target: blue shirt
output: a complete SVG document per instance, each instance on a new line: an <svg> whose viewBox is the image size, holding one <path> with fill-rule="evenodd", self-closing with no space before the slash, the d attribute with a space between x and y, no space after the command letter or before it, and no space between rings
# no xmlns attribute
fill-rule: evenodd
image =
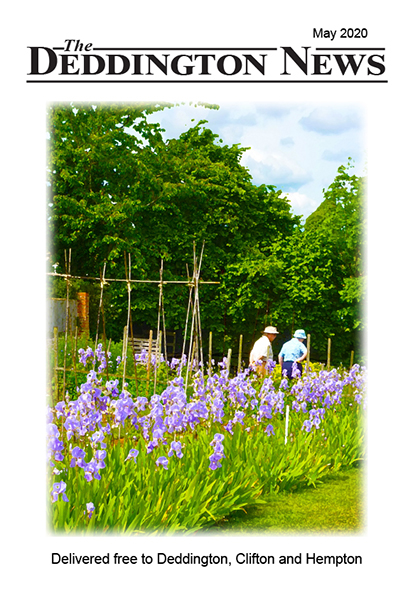
<svg viewBox="0 0 418 600"><path fill-rule="evenodd" d="M306 346L296 338L292 338L292 339L284 344L278 356L283 356L284 361L291 361L293 362L300 358L307 350Z"/></svg>

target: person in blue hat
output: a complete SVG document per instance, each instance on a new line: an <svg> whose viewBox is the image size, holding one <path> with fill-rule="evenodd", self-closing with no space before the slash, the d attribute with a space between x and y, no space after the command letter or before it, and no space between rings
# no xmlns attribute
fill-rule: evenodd
<svg viewBox="0 0 418 600"><path fill-rule="evenodd" d="M283 376L285 376L290 379L294 378L298 371L301 376L302 372L302 367L301 363L307 356L307 349L304 343L307 337L303 329L296 330L292 339L284 344L279 354L279 362Z"/></svg>

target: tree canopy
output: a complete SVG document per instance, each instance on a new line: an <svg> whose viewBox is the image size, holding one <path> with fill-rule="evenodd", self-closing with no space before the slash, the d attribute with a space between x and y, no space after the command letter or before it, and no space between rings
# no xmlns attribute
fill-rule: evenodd
<svg viewBox="0 0 418 600"><path fill-rule="evenodd" d="M201 286L202 328L218 333L218 340L229 342L242 332L248 345L263 327L271 322L287 333L297 326L314 332L321 342L329 335L343 336L338 351L344 358L355 343L353 333L361 328L360 301L362 294L363 179L348 174L349 167L340 167L336 179L324 194L324 202L302 228L299 217L292 214L289 199L272 185L255 185L248 169L240 163L246 149L237 144L227 145L201 121L175 139L164 140L162 127L148 121L146 116L155 111L169 109L171 105L52 105L48 117L49 148L48 170L49 188L48 220L51 233L51 261L63 265L64 250L72 248L72 274L97 277L106 260L107 277L125 278L124 253L131 253L133 279L158 279L161 257L164 261L164 279L187 279L186 263L192 269L193 242L199 248L205 243L201 277L207 281L220 281L220 286ZM155 286L137 284L132 295L132 313L134 322L153 328L156 324L158 292ZM106 327L113 339L120 338L126 319L126 287L112 286L105 291ZM175 330L184 326L188 294L187 286L165 286L166 327ZM98 290L86 283L84 287L94 295Z"/></svg>

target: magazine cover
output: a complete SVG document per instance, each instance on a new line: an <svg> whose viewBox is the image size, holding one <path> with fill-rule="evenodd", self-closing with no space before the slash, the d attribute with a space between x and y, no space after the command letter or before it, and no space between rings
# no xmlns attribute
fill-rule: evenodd
<svg viewBox="0 0 418 600"><path fill-rule="evenodd" d="M377 2L351 4L349 10L329 2L285 8L269 1L253 6L216 2L203 7L183 0L151 6L130 2L57 6L49 2L9 9L11 26L2 45L5 60L3 180L5 184L2 246L5 407L3 447L5 485L2 500L5 532L2 555L8 588L17 599L35 592L64 598L137 594L179 598L262 595L324 598L398 594L410 598L416 553L408 538L415 533L413 428L416 420L416 394L412 385L416 320L414 305L416 195L413 183L417 121L412 79L412 15L404 2L398 17L389 17Z"/></svg>

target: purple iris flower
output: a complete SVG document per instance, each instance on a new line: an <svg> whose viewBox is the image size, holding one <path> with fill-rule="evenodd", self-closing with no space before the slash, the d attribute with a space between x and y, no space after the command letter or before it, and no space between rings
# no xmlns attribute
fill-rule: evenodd
<svg viewBox="0 0 418 600"><path fill-rule="evenodd" d="M209 468L212 470L215 470L222 467L220 460L224 457L223 453L218 452L214 452L209 458L210 462Z"/></svg>
<svg viewBox="0 0 418 600"><path fill-rule="evenodd" d="M183 456L182 450L182 446L181 442L175 441L171 442L171 447L168 453L169 458L170 457L174 455L174 452L178 458L182 458Z"/></svg>
<svg viewBox="0 0 418 600"><path fill-rule="evenodd" d="M88 514L88 517L91 518L92 514L95 509L95 507L93 503L91 502L89 503L87 503L86 506Z"/></svg>
<svg viewBox="0 0 418 600"><path fill-rule="evenodd" d="M267 435L267 436L274 435L275 435L274 429L272 425L270 424L268 425L267 426L265 430L264 430Z"/></svg>
<svg viewBox="0 0 418 600"><path fill-rule="evenodd" d="M309 420L305 420L302 426L302 430L305 429L308 434L311 430L312 426L312 422Z"/></svg>
<svg viewBox="0 0 418 600"><path fill-rule="evenodd" d="M107 453L105 450L97 450L95 454L95 457L97 461L98 468L102 469L105 468L104 458L106 457Z"/></svg>
<svg viewBox="0 0 418 600"><path fill-rule="evenodd" d="M62 499L66 502L68 502L69 501L65 493L66 488L66 484L63 480L61 482L53 484L53 489L51 494L52 496L52 502L54 502L58 500L60 494L62 495Z"/></svg>
<svg viewBox="0 0 418 600"><path fill-rule="evenodd" d="M214 445L219 442L222 442L224 439L224 435L219 433L215 433L213 441L209 444Z"/></svg>
<svg viewBox="0 0 418 600"><path fill-rule="evenodd" d="M100 443L102 449L106 448L106 443L103 442L104 438L104 436L103 431L98 431L94 433L91 438L92 443L95 444Z"/></svg>
<svg viewBox="0 0 418 600"><path fill-rule="evenodd" d="M128 455L125 460L125 462L128 460L133 459L136 464L136 457L138 456L139 452L137 449L131 449L128 454Z"/></svg>
<svg viewBox="0 0 418 600"><path fill-rule="evenodd" d="M162 456L163 457L160 457L155 461L157 466L163 466L163 468L167 470L168 466L168 460L166 457Z"/></svg>
<svg viewBox="0 0 418 600"><path fill-rule="evenodd" d="M219 433L214 435L214 439L210 443L211 446L214 446L214 450L213 454L209 457L210 463L209 467L212 471L222 467L220 461L224 456L222 441L224 440L224 435Z"/></svg>
<svg viewBox="0 0 418 600"><path fill-rule="evenodd" d="M96 459L94 458L93 458L85 465L84 470L84 474L85 478L88 482L92 482L93 477L98 480L100 480L101 476L99 472L100 467Z"/></svg>
<svg viewBox="0 0 418 600"><path fill-rule="evenodd" d="M234 432L233 427L234 422L235 421L231 420L226 424L228 425L225 425L225 428L232 436Z"/></svg>
<svg viewBox="0 0 418 600"><path fill-rule="evenodd" d="M70 467L75 467L76 465L80 466L84 468L85 464L86 464L83 459L84 459L86 452L77 446L71 450L72 458L70 465Z"/></svg>
<svg viewBox="0 0 418 600"><path fill-rule="evenodd" d="M288 389L289 385L289 382L287 378L285 376L281 381L280 385L280 389ZM286 370L284 370L283 375L287 374L286 373Z"/></svg>
<svg viewBox="0 0 418 600"><path fill-rule="evenodd" d="M301 374L298 368L298 363L295 361L292 365L292 378L297 378L301 376Z"/></svg>
<svg viewBox="0 0 418 600"><path fill-rule="evenodd" d="M149 442L147 446L147 454L151 453L157 446L158 448L158 440L153 440Z"/></svg>

